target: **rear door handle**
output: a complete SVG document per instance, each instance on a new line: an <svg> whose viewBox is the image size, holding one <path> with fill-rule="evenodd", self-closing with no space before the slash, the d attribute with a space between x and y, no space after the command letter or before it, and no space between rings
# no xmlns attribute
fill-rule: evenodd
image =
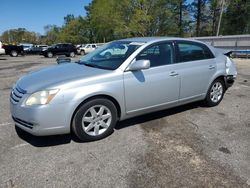
<svg viewBox="0 0 250 188"><path fill-rule="evenodd" d="M209 65L209 69L215 69L215 66L213 65Z"/></svg>
<svg viewBox="0 0 250 188"><path fill-rule="evenodd" d="M173 71L172 72L171 71L169 75L171 76L175 76L179 75L177 72Z"/></svg>

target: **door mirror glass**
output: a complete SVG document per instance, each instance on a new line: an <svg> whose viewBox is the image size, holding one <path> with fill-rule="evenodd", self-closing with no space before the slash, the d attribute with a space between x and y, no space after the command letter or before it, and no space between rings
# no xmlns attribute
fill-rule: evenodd
<svg viewBox="0 0 250 188"><path fill-rule="evenodd" d="M126 70L127 71L136 71L145 69L149 69L150 67L150 61L148 60L139 60L135 61L131 64L130 64Z"/></svg>

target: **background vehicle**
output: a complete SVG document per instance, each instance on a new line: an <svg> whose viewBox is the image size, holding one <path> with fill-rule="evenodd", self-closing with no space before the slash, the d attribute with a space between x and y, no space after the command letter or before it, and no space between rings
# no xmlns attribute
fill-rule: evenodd
<svg viewBox="0 0 250 188"><path fill-rule="evenodd" d="M25 51L26 55L27 54L42 55L42 51L47 49L48 46L46 45L35 45Z"/></svg>
<svg viewBox="0 0 250 188"><path fill-rule="evenodd" d="M42 51L42 55L46 56L44 57L48 57L50 58L56 55L64 55L68 57L74 57L77 53L76 47L74 45L67 43L59 43L47 48L47 49Z"/></svg>
<svg viewBox="0 0 250 188"><path fill-rule="evenodd" d="M76 45L77 50L77 54L80 55L81 54L80 49L81 48L85 46L87 44L80 44Z"/></svg>
<svg viewBox="0 0 250 188"><path fill-rule="evenodd" d="M108 58L109 57L114 56L118 56L122 54L125 54L127 52L128 48L126 45L120 45L119 48L115 48L106 50L101 53L103 55Z"/></svg>
<svg viewBox="0 0 250 188"><path fill-rule="evenodd" d="M86 45L79 48L78 53L82 55L88 54L89 53L93 51L97 48L97 44L86 44Z"/></svg>
<svg viewBox="0 0 250 188"><path fill-rule="evenodd" d="M36 45L36 47L41 47L43 49L41 50L45 50L50 46L46 45L42 45L44 44L40 45Z"/></svg>
<svg viewBox="0 0 250 188"><path fill-rule="evenodd" d="M3 47L5 50L5 54L8 55L12 56L13 57L17 57L19 55L23 55L24 53L23 46L11 45L3 45Z"/></svg>
<svg viewBox="0 0 250 188"><path fill-rule="evenodd" d="M20 43L19 46L23 46L23 48L24 52L25 52L34 46L34 44L28 43Z"/></svg>
<svg viewBox="0 0 250 188"><path fill-rule="evenodd" d="M6 54L5 53L5 49L1 47L3 47L3 45L1 41L0 42L0 55Z"/></svg>
<svg viewBox="0 0 250 188"><path fill-rule="evenodd" d="M109 43L82 58L78 63L66 63L31 73L19 80L15 85L11 94L10 105L12 116L17 126L30 133L36 135L48 135L68 133L72 130L81 140L88 141L101 139L111 134L118 120L123 120L136 116L181 105L196 101L203 101L209 106L215 106L220 103L227 89L234 83L237 73L234 63L227 57L212 47L197 41L175 38L159 38L142 38L126 39ZM111 50L117 50L124 49L124 45L127 50L107 57L103 52Z"/></svg>

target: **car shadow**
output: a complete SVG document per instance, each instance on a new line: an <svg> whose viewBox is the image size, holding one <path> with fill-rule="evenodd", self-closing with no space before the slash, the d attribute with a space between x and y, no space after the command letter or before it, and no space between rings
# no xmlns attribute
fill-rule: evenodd
<svg viewBox="0 0 250 188"><path fill-rule="evenodd" d="M122 129L127 127L136 125L137 124L141 124L150 121L162 118L176 114L189 110L201 107L206 107L200 102L195 102L193 103L187 104L185 105L172 108L164 110L151 113L139 116L122 121L117 124L115 128L117 130Z"/></svg>
<svg viewBox="0 0 250 188"><path fill-rule="evenodd" d="M201 107L205 107L204 106L201 102L197 102L189 104L173 108L152 113L132 118L119 122L118 123L114 129L118 130L132 126L154 120L169 116L183 112L189 110ZM33 146L38 147L47 147L61 145L69 144L72 141L79 143L85 143L77 138L74 134L57 135L53 136L43 136L37 137L39 136L34 136L24 131L16 126L16 130L17 134L19 137Z"/></svg>
<svg viewBox="0 0 250 188"><path fill-rule="evenodd" d="M72 138L73 137L69 134L62 135L46 136L34 136L26 132L19 128L20 127L15 126L16 132L19 137L20 138L25 141L32 145L32 146L39 147L46 147L60 145L68 144L71 142Z"/></svg>

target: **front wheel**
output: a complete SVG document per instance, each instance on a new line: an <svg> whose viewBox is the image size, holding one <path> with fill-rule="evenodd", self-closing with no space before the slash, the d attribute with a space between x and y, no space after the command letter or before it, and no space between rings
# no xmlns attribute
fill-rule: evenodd
<svg viewBox="0 0 250 188"><path fill-rule="evenodd" d="M115 125L117 121L117 110L115 105L110 100L103 98L98 98L89 101L83 104L77 111L73 119L72 125L72 129L74 133L80 140L85 141L93 141L101 139L106 137L112 133Z"/></svg>
<svg viewBox="0 0 250 188"><path fill-rule="evenodd" d="M52 58L53 57L53 53L51 52L47 52L47 57Z"/></svg>
<svg viewBox="0 0 250 188"><path fill-rule="evenodd" d="M18 52L15 50L13 50L10 52L10 56L15 57L19 56L18 55Z"/></svg>
<svg viewBox="0 0 250 188"><path fill-rule="evenodd" d="M225 86L224 82L220 79L216 79L211 85L207 93L207 95L205 101L207 105L211 107L215 106L219 104L223 98L225 91Z"/></svg>

